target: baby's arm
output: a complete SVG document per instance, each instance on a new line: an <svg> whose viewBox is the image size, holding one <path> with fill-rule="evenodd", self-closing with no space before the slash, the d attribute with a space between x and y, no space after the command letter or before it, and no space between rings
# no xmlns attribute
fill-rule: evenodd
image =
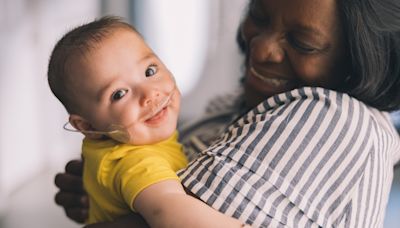
<svg viewBox="0 0 400 228"><path fill-rule="evenodd" d="M152 185L143 190L136 198L132 206L142 215L150 226L151 227L208 227L206 228L213 227L244 227L240 221L225 215L202 202L186 194L180 182L176 180L167 180Z"/></svg>

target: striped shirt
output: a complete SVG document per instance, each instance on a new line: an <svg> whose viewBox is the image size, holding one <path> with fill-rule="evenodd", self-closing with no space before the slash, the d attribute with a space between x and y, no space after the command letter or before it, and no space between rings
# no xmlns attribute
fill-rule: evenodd
<svg viewBox="0 0 400 228"><path fill-rule="evenodd" d="M236 120L230 123L240 111L238 105L226 105L217 112L211 114L189 130L182 129L182 141L188 153L199 153L198 157L192 161L186 169L179 172L183 185L210 206L255 227L383 227L384 216L393 177L393 168L400 158L400 139L387 113L376 110L347 95L321 88L305 87L277 95L268 99Z"/></svg>

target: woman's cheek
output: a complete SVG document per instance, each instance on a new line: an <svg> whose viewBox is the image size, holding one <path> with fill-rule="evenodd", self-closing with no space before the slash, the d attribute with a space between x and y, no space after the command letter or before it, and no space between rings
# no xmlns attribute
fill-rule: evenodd
<svg viewBox="0 0 400 228"><path fill-rule="evenodd" d="M310 56L300 56L302 57L297 57L296 61L291 61L292 65L297 76L299 80L311 85L319 84L320 80L322 79L321 62L316 58L314 58Z"/></svg>

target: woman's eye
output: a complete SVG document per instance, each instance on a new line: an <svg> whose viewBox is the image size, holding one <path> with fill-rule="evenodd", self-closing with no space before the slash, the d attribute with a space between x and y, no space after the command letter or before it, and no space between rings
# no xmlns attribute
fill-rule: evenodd
<svg viewBox="0 0 400 228"><path fill-rule="evenodd" d="M292 46L296 49L303 53L310 54L316 52L318 49L302 42L301 42L294 38L289 38L289 40Z"/></svg>
<svg viewBox="0 0 400 228"><path fill-rule="evenodd" d="M111 97L112 102L113 101L117 101L121 99L121 98L125 96L128 91L129 90L120 89L122 90L118 90L113 93Z"/></svg>
<svg viewBox="0 0 400 228"><path fill-rule="evenodd" d="M150 77L157 73L157 66L155 65L151 65L146 69L145 74L146 77Z"/></svg>

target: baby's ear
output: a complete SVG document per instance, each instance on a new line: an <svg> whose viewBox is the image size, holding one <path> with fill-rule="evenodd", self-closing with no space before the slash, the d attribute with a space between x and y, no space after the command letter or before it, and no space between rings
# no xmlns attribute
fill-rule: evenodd
<svg viewBox="0 0 400 228"><path fill-rule="evenodd" d="M77 130L81 132L89 131L93 129L92 128L89 122L87 121L82 117L78 115L72 114L71 114L69 118L69 123Z"/></svg>
<svg viewBox="0 0 400 228"><path fill-rule="evenodd" d="M92 126L87 120L80 116L79 115L71 114L69 117L69 122L74 128L82 133L87 137L91 138L92 139L98 139L102 137L102 135L100 134L92 133L89 131L94 131L93 127Z"/></svg>

